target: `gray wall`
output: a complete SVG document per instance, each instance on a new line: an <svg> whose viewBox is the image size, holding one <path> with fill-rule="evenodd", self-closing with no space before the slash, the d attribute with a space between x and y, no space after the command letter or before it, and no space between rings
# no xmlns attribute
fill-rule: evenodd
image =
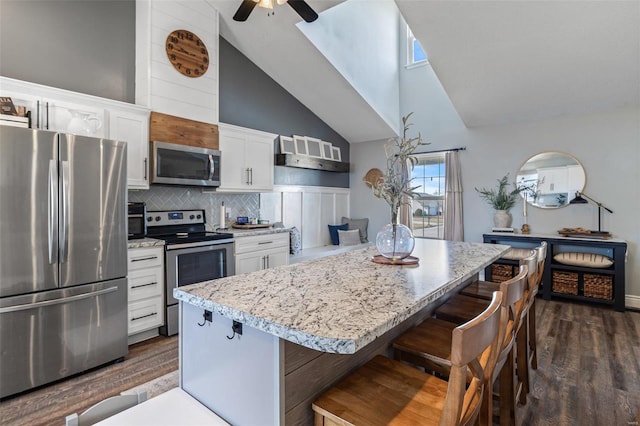
<svg viewBox="0 0 640 426"><path fill-rule="evenodd" d="M72 1L51 0L47 1L23 0L0 0L0 75L17 79L131 103L135 102L135 0L94 0Z"/></svg>
<svg viewBox="0 0 640 426"><path fill-rule="evenodd" d="M0 75L17 79L131 103L135 103L135 0L0 0ZM220 121L284 135L300 134L323 139L340 147L343 161L349 162L349 144L333 130L221 37L220 44ZM283 185L299 185L349 187L349 174L282 167L275 167L275 183ZM280 148L276 142L276 153Z"/></svg>
<svg viewBox="0 0 640 426"><path fill-rule="evenodd" d="M284 135L304 135L328 141L341 148L342 161L349 162L349 143L339 135L222 37L220 41L219 97L220 101L220 121L226 123ZM349 174L275 166L275 183L281 185L308 185L312 186L349 187ZM279 152L279 146L276 142L276 152Z"/></svg>

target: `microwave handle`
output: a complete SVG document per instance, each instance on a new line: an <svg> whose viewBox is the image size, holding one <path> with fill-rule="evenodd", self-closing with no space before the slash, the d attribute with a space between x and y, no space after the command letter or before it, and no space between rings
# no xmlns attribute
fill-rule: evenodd
<svg viewBox="0 0 640 426"><path fill-rule="evenodd" d="M208 155L209 167L209 180L213 180L215 169L214 161L213 159L213 155L209 154L211 155Z"/></svg>

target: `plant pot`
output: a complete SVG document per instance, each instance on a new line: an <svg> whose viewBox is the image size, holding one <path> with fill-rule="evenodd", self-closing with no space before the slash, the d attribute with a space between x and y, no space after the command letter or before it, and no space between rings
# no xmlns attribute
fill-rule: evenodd
<svg viewBox="0 0 640 426"><path fill-rule="evenodd" d="M512 219L511 215L508 211L504 210L496 210L493 217L494 227L499 228L507 228L511 226Z"/></svg>
<svg viewBox="0 0 640 426"><path fill-rule="evenodd" d="M386 258L395 261L408 257L413 251L415 244L415 239L412 234L411 229L404 225L391 223L384 226L381 231L379 231L376 237L376 246L380 254Z"/></svg>

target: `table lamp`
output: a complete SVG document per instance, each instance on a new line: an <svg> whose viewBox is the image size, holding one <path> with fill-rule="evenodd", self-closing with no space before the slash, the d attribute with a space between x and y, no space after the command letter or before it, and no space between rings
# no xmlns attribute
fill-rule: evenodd
<svg viewBox="0 0 640 426"><path fill-rule="evenodd" d="M609 235L609 232L601 230L601 215L602 209L606 209L609 213L613 213L613 211L605 206L601 203L581 192L577 191L575 194L575 198L570 201L569 204L587 204L588 200L592 202L598 206L598 231L591 231L592 235L593 234Z"/></svg>

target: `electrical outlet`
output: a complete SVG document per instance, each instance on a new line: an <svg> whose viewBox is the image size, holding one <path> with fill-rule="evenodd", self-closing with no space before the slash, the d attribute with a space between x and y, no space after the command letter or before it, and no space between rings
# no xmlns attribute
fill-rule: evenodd
<svg viewBox="0 0 640 426"><path fill-rule="evenodd" d="M232 330L235 334L242 335L242 323L239 322L234 320L233 322L232 329Z"/></svg>
<svg viewBox="0 0 640 426"><path fill-rule="evenodd" d="M205 310L203 316L205 321L208 322L212 322L212 311Z"/></svg>

